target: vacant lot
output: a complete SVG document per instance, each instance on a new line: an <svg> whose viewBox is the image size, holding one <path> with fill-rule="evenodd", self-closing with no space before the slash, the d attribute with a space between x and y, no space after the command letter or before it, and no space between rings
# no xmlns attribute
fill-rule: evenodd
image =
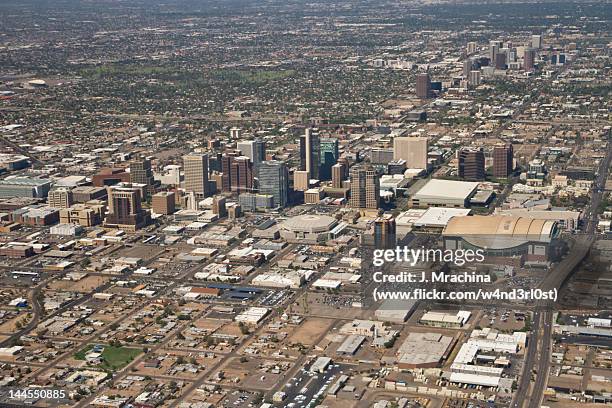
<svg viewBox="0 0 612 408"><path fill-rule="evenodd" d="M330 329L333 324L334 320L321 318L309 318L300 326L299 326L289 338L289 344L303 344L304 346L311 347L317 339Z"/></svg>

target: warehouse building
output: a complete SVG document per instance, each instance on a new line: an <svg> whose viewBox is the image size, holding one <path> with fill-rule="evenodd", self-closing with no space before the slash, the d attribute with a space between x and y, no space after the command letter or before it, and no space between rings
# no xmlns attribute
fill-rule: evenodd
<svg viewBox="0 0 612 408"><path fill-rule="evenodd" d="M463 208L468 208L470 199L476 194L479 182L469 182L446 180L432 179L415 194L410 198L410 206L414 208L442 207Z"/></svg>
<svg viewBox="0 0 612 408"><path fill-rule="evenodd" d="M30 177L13 177L1 180L0 181L0 197L16 197L39 198L45 198L50 190L52 182L50 180Z"/></svg>

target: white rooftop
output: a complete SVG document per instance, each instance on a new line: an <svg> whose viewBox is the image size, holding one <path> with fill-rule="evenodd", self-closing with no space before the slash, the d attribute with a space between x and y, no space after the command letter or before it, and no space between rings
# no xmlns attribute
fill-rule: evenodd
<svg viewBox="0 0 612 408"><path fill-rule="evenodd" d="M469 182L449 180L432 179L415 194L413 198L441 197L459 199L465 199L472 194L473 191L478 187L479 183L477 182Z"/></svg>
<svg viewBox="0 0 612 408"><path fill-rule="evenodd" d="M468 209L454 208L435 207L431 207L417 220L414 223L415 226L432 226L445 227L451 218L455 216L467 216L472 211Z"/></svg>

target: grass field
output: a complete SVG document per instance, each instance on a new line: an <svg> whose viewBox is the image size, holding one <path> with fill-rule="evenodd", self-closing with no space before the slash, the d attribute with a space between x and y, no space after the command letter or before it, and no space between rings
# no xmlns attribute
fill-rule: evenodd
<svg viewBox="0 0 612 408"><path fill-rule="evenodd" d="M142 349L136 348L106 346L102 354L103 362L97 367L110 370L117 370L122 368L135 359L138 355L142 353ZM91 344L86 347L75 354L74 358L78 360L85 360L85 355L95 346Z"/></svg>

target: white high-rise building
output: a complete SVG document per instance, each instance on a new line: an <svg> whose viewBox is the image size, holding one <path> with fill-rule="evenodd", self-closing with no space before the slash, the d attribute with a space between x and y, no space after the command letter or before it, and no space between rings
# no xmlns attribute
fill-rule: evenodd
<svg viewBox="0 0 612 408"><path fill-rule="evenodd" d="M205 154L201 154L191 153L183 157L184 177L184 187L186 191L193 192L200 197L205 197L209 195L208 186L208 156Z"/></svg>

